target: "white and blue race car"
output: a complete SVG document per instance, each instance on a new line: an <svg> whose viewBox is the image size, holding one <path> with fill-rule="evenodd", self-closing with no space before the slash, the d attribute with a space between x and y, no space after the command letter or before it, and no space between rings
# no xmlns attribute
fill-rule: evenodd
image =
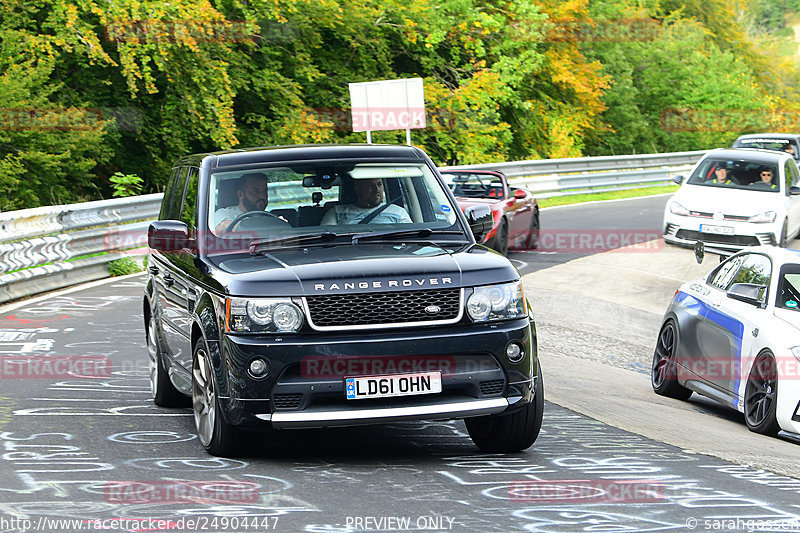
<svg viewBox="0 0 800 533"><path fill-rule="evenodd" d="M749 430L775 436L781 431L800 435L800 251L768 246L749 249L730 256L704 278L685 284L678 289L666 312L659 334L652 363L651 383L656 394L687 400L693 391L742 412ZM701 242L694 248L699 262L705 250Z"/></svg>

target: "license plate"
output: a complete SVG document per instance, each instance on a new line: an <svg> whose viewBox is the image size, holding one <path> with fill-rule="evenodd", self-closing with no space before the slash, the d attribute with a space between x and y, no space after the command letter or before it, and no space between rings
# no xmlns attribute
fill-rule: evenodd
<svg viewBox="0 0 800 533"><path fill-rule="evenodd" d="M346 398L349 400L378 398L438 393L442 391L441 372L433 372L363 377L349 377L345 379Z"/></svg>
<svg viewBox="0 0 800 533"><path fill-rule="evenodd" d="M734 235L734 228L727 226L718 226L714 225L700 224L700 231L704 233L718 234L725 235Z"/></svg>

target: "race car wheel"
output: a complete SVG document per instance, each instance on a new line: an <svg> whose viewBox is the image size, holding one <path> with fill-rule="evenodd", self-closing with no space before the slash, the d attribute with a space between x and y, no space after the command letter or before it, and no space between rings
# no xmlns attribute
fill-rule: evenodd
<svg viewBox="0 0 800 533"><path fill-rule="evenodd" d="M541 372L536 380L534 401L514 413L505 415L501 414L470 418L465 420L468 432L475 445L483 451L489 453L507 453L525 450L534 443L541 429L544 407L543 382Z"/></svg>
<svg viewBox="0 0 800 533"><path fill-rule="evenodd" d="M234 454L234 442L238 433L234 427L225 421L221 412L213 370L204 339L200 337L195 345L193 354L192 377L192 403L197 434L202 445L210 454L218 456L229 456Z"/></svg>
<svg viewBox="0 0 800 533"><path fill-rule="evenodd" d="M673 320L669 320L664 323L659 334L653 358L651 373L651 384L655 392L660 395L682 400L688 399L693 392L679 384L677 380L677 362L675 356L678 338L677 329Z"/></svg>
<svg viewBox="0 0 800 533"><path fill-rule="evenodd" d="M508 256L508 224L506 219L503 219L500 224L498 228L497 232L495 236L492 248L504 256Z"/></svg>
<svg viewBox="0 0 800 533"><path fill-rule="evenodd" d="M148 355L149 377L152 395L155 405L162 407L173 407L188 406L189 402L187 397L179 392L173 385L170 380L167 372L163 365L158 340L155 323L155 318L149 316L146 332L146 339Z"/></svg>
<svg viewBox="0 0 800 533"><path fill-rule="evenodd" d="M776 419L776 413L778 382L777 366L773 355L769 352L764 352L758 356L751 369L745 389L744 410L746 424L751 431L767 435L776 435L780 429Z"/></svg>

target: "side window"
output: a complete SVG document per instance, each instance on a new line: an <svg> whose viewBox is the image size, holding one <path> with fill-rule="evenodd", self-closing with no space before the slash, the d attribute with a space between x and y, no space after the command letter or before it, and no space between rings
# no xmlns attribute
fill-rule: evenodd
<svg viewBox="0 0 800 533"><path fill-rule="evenodd" d="M731 284L736 283L747 283L766 286L758 295L762 298L770 281L771 269L771 262L768 257L760 254L749 254L739 269Z"/></svg>
<svg viewBox="0 0 800 533"><path fill-rule="evenodd" d="M188 170L188 183L180 219L183 222L189 227L190 232L192 232L196 226L197 198L198 176L198 169L191 166Z"/></svg>
<svg viewBox="0 0 800 533"><path fill-rule="evenodd" d="M162 220L169 219L169 207L173 193L175 189L175 185L180 168L173 168L167 183L162 201L159 219Z"/></svg>
<svg viewBox="0 0 800 533"><path fill-rule="evenodd" d="M738 271L740 266L748 255L749 254L735 256L723 263L713 275L710 284L715 287L726 291L731 281Z"/></svg>
<svg viewBox="0 0 800 533"><path fill-rule="evenodd" d="M800 171L798 170L797 163L792 160L787 160L786 162L784 172L785 170L786 189L785 191L788 196L789 193L789 188L797 185L800 180Z"/></svg>
<svg viewBox="0 0 800 533"><path fill-rule="evenodd" d="M181 167L177 176L174 180L174 184L169 196L165 198L162 204L162 218L169 220L177 220L180 218L182 202L184 194L187 176L188 167Z"/></svg>

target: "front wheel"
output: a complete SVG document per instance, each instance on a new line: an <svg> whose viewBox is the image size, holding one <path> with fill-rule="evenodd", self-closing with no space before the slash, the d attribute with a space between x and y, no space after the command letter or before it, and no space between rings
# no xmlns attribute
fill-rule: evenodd
<svg viewBox="0 0 800 533"><path fill-rule="evenodd" d="M544 407L544 396L541 372L536 380L534 400L517 412L510 414L489 415L480 417L468 418L465 421L468 432L475 445L483 451L489 453L510 453L524 450L530 447L535 441L541 429Z"/></svg>
<svg viewBox="0 0 800 533"><path fill-rule="evenodd" d="M504 256L508 255L508 222L504 219L501 221L495 236L492 248Z"/></svg>
<svg viewBox="0 0 800 533"><path fill-rule="evenodd" d="M538 208L534 212L529 232L528 245L528 249L536 249L539 247L540 227L540 218Z"/></svg>
<svg viewBox="0 0 800 533"><path fill-rule="evenodd" d="M777 435L780 429L776 419L776 412L778 385L778 375L776 361L771 353L765 352L758 357L752 366L745 389L744 410L746 424L751 431L772 436Z"/></svg>
<svg viewBox="0 0 800 533"><path fill-rule="evenodd" d="M788 220L785 220L782 228L781 235L779 243L779 246L783 248L789 248L788 229Z"/></svg>
<svg viewBox="0 0 800 533"><path fill-rule="evenodd" d="M192 403L198 438L206 451L213 455L220 456L227 456L234 455L234 444L238 433L235 427L227 423L224 419L219 406L218 391L213 373L213 369L204 339L200 337L195 345L193 354L192 377Z"/></svg>

